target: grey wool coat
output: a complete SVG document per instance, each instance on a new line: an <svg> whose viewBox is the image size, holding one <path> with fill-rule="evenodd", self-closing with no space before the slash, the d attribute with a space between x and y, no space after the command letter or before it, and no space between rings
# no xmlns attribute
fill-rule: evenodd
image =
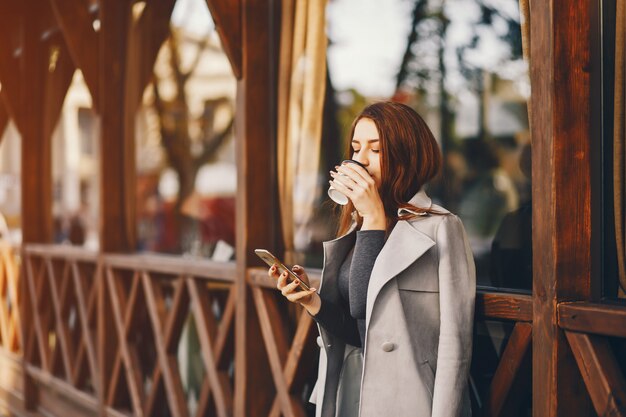
<svg viewBox="0 0 626 417"><path fill-rule="evenodd" d="M365 346L362 360L354 360L353 348L320 326L318 342L321 348L318 380L311 399L317 405L316 417L343 417L348 414L363 417L463 417L471 415L468 381L471 356L475 290L475 266L464 228L458 217L441 207L433 206L429 197L421 190L410 201L414 206L433 209L442 214L421 215L407 221L399 221L390 234L373 267L367 294ZM352 240L347 237L353 230L344 236L324 243L324 265L319 292L323 298L340 302L337 278L340 266L351 247ZM353 410L345 413L346 405L339 404L338 393L351 383L345 379L361 373L360 395L355 395Z"/></svg>

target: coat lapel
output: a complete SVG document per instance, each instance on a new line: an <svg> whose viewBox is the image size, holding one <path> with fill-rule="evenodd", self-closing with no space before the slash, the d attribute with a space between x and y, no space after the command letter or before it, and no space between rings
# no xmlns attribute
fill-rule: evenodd
<svg viewBox="0 0 626 417"><path fill-rule="evenodd" d="M433 240L425 234L416 229L412 224L407 221L399 221L394 228L378 256L373 268L368 289L366 305L366 322L369 326L373 306L380 291L387 282L403 271L412 264L435 244Z"/></svg>

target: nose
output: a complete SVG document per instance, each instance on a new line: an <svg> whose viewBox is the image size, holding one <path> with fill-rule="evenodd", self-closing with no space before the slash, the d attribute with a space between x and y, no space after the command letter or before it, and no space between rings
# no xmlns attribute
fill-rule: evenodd
<svg viewBox="0 0 626 417"><path fill-rule="evenodd" d="M369 160L365 157L360 155L358 156L355 155L352 159L360 163L364 166L367 167L369 164Z"/></svg>

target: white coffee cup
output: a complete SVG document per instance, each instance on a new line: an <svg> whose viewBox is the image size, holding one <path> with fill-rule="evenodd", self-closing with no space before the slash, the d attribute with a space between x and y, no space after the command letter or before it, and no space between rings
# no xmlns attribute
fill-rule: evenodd
<svg viewBox="0 0 626 417"><path fill-rule="evenodd" d="M344 194L336 189L331 185L328 190L328 196L336 203L340 205L345 205L349 203L349 198ZM342 161L342 164L349 163L353 163L365 168L364 165L357 161L350 159ZM344 176L345 174L340 173L338 174Z"/></svg>

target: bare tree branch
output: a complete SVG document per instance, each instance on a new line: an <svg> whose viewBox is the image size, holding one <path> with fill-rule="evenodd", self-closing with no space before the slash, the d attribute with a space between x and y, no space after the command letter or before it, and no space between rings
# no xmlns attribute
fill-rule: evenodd
<svg viewBox="0 0 626 417"><path fill-rule="evenodd" d="M182 75L186 81L193 73L197 67L201 59L202 55L206 49L208 45L208 37L197 43L197 52L192 63L189 68L186 72L182 74Z"/></svg>
<svg viewBox="0 0 626 417"><path fill-rule="evenodd" d="M231 132L234 125L234 116L230 121L226 128L221 132L213 137L207 142L205 142L202 153L194 160L195 164L198 169L203 165L211 160L217 150L226 140L229 136Z"/></svg>

